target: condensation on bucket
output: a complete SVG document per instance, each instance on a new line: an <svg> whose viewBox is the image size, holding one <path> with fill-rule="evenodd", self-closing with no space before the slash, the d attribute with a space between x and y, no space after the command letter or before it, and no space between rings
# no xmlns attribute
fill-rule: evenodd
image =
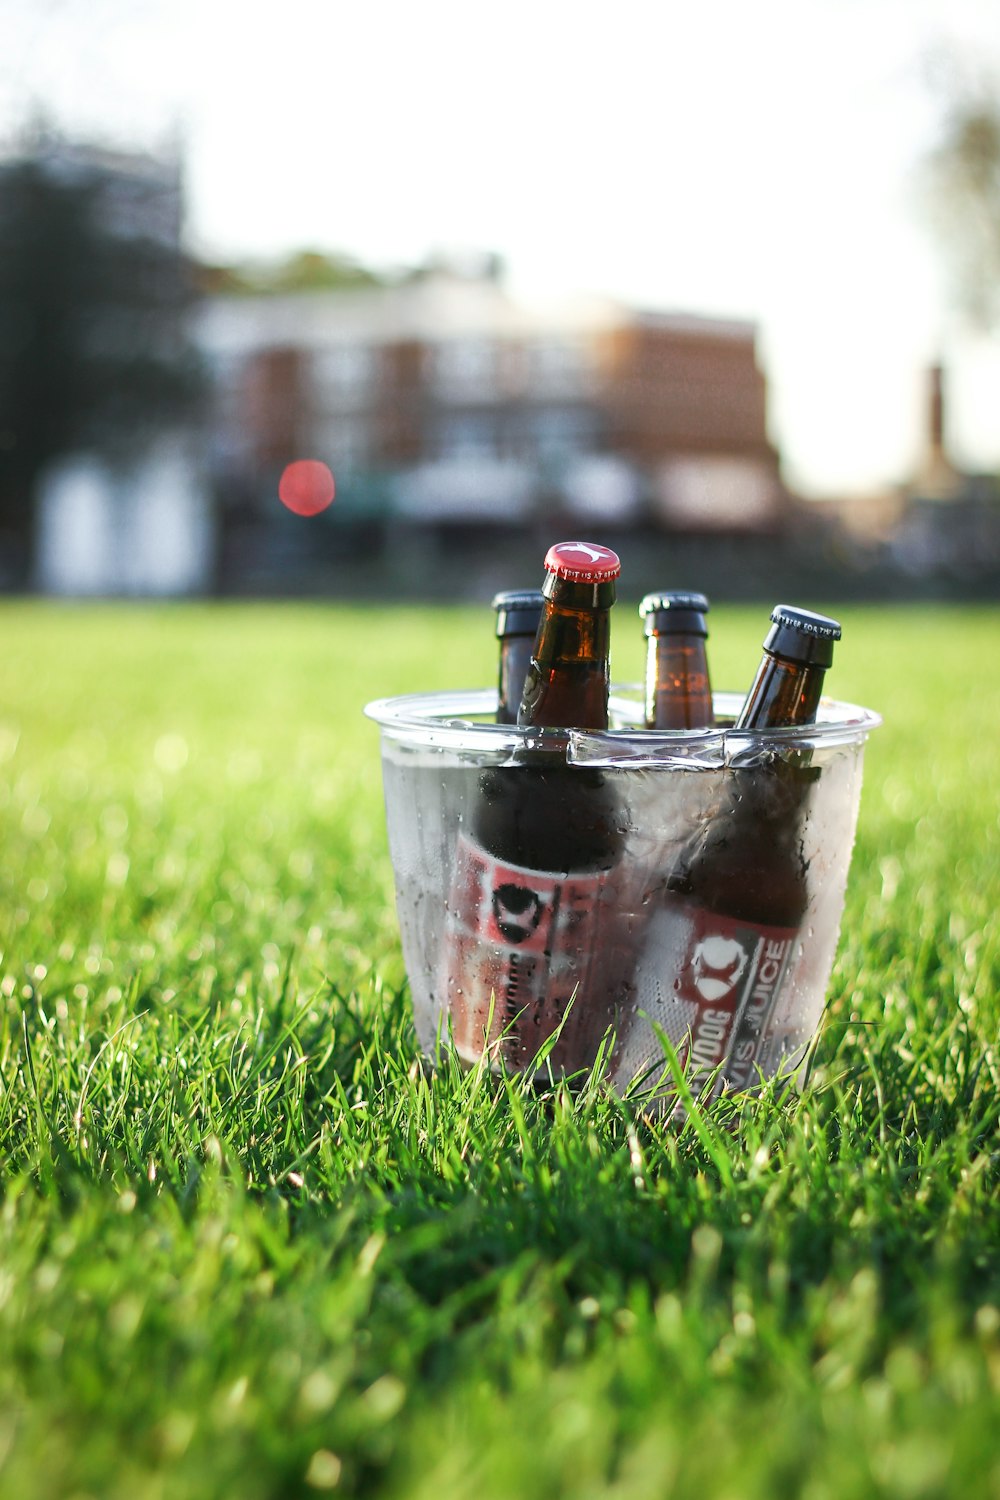
<svg viewBox="0 0 1000 1500"><path fill-rule="evenodd" d="M690 1021L669 992L672 956L691 939L683 926L690 916L665 892L666 880L681 850L731 797L734 774L763 757L807 760L816 771L800 825L802 855L807 869L808 901L782 975L779 993L745 1087L752 1087L762 1075L796 1075L818 1026L835 953L859 806L864 742L880 718L866 709L824 699L815 727L753 735L727 729L742 702L738 695L716 694L717 729L666 733L641 729L641 692L631 687L613 690L610 731L528 731L491 722L496 700L492 691L415 695L373 702L365 710L381 727L385 804L402 944L419 1044L430 1057L452 1033L465 1062L474 1062L487 1040L481 1028L478 1048L462 1028L462 974L442 962L454 916L454 880L460 842L470 829L483 772L491 767L523 768L556 750L571 768L600 770L611 784L621 816L622 869L600 892L626 974L616 1002L610 1080L621 1089L653 1085L667 1073L657 1029L662 1029L682 1056ZM595 1029L581 1053L566 1053L584 1066L600 1038ZM580 952L581 973L589 955Z"/></svg>

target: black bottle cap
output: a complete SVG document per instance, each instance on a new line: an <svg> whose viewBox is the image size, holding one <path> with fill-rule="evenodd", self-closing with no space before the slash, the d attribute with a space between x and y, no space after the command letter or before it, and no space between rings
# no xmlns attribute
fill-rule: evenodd
<svg viewBox="0 0 1000 1500"><path fill-rule="evenodd" d="M707 637L708 631L704 617L711 607L705 595L698 593L672 591L647 594L639 604L639 614L643 618L645 635L662 634L691 634Z"/></svg>
<svg viewBox="0 0 1000 1500"><path fill-rule="evenodd" d="M782 656L804 664L828 668L832 664L834 643L841 638L841 626L836 620L807 610L785 605L777 605L771 613L772 627L764 643L764 649L772 654Z"/></svg>
<svg viewBox="0 0 1000 1500"><path fill-rule="evenodd" d="M536 635L545 597L539 589L506 591L496 594L492 602L493 609L497 612L496 635L501 638L511 635Z"/></svg>

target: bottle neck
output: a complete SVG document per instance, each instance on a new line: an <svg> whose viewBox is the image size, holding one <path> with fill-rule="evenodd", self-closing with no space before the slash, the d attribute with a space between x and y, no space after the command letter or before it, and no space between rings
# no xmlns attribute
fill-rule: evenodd
<svg viewBox="0 0 1000 1500"><path fill-rule="evenodd" d="M608 724L610 611L614 598L614 583L596 585L549 578L545 586L546 597L517 718L521 726L607 729Z"/></svg>
<svg viewBox="0 0 1000 1500"><path fill-rule="evenodd" d="M678 632L649 635L647 645L645 710L647 727L658 729L694 729L711 725L714 720L710 681L704 636Z"/></svg>
<svg viewBox="0 0 1000 1500"><path fill-rule="evenodd" d="M736 730L807 726L815 721L825 676L825 668L814 664L805 664L765 652L748 696L735 724Z"/></svg>
<svg viewBox="0 0 1000 1500"><path fill-rule="evenodd" d="M517 723L518 710L526 678L530 668L534 643L534 635L512 635L501 638L499 654L497 723L511 725Z"/></svg>

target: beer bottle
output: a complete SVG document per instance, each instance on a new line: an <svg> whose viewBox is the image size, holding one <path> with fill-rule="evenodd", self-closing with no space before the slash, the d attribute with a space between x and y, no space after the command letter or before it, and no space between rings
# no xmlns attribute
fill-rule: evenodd
<svg viewBox="0 0 1000 1500"><path fill-rule="evenodd" d="M749 848L759 850L748 878L767 881L768 898L753 905L759 920L784 930L785 936L767 935L752 984L745 985L724 1072L729 1087L739 1090L753 1085L799 929L809 903L808 866L803 847L802 826L811 787L820 773L806 749L783 754L772 751L757 756L757 763L734 773L744 784L740 819L755 830ZM735 726L738 732L809 726L815 721L827 670L832 664L835 644L841 637L841 625L829 617L781 604L774 609L760 665ZM734 912L746 909L730 890L727 903ZM760 845L770 843L766 858Z"/></svg>
<svg viewBox="0 0 1000 1500"><path fill-rule="evenodd" d="M841 625L831 618L806 610L779 604L771 613L772 628L764 642L764 653L752 686L736 721L736 730L758 730L773 728L805 726L815 722L826 671L832 663L834 643L841 638Z"/></svg>
<svg viewBox="0 0 1000 1500"><path fill-rule="evenodd" d="M612 550L580 542L556 543L546 554L543 610L518 713L519 726L607 729L610 680L610 610L615 598L615 581L620 573L620 560Z"/></svg>
<svg viewBox="0 0 1000 1500"><path fill-rule="evenodd" d="M754 1069L808 903L808 867L800 831L809 791L818 772L805 752L757 744L724 771L719 803L683 849L669 878L642 958L638 1003L693 1063L689 1080L695 1094L720 1063L732 1088L754 1083ZM763 658L737 722L737 730L763 731L812 724L840 628L837 622L805 610L778 605L773 612ZM640 1061L633 1044L631 1057L623 1055L618 1072L634 1075Z"/></svg>
<svg viewBox="0 0 1000 1500"><path fill-rule="evenodd" d="M647 642L645 689L645 719L648 728L671 730L695 729L713 725L714 719L711 689L705 642L708 634L705 619L710 604L703 594L670 592L646 594L639 606Z"/></svg>
<svg viewBox="0 0 1000 1500"><path fill-rule="evenodd" d="M443 1010L450 1017L455 1046L463 1060L476 1062L484 1051L514 1071L526 1071L542 1044L563 1025L549 1058L553 1069L570 1075L590 1066L607 1028L617 1022L629 976L618 933L617 880L624 840L624 817L609 777L597 768L567 764L565 740L553 734L550 746L531 745L512 760L478 772L466 828L459 838L441 974ZM609 687L609 616L621 563L611 549L583 543L560 543L547 553L543 609L519 711L519 724L533 728L606 728Z"/></svg>
<svg viewBox="0 0 1000 1500"><path fill-rule="evenodd" d="M540 590L521 590L497 593L492 602L492 607L497 613L496 634L499 641L498 702L496 721L502 724L515 724L524 683L526 678L543 605L543 596Z"/></svg>

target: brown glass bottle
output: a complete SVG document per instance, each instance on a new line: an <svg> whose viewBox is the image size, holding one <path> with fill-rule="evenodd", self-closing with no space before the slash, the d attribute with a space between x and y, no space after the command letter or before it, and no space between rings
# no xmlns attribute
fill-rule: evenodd
<svg viewBox="0 0 1000 1500"><path fill-rule="evenodd" d="M645 693L645 718L647 727L664 730L685 730L711 726L714 721L712 696L706 649L708 600L703 594L668 592L645 595L639 606L647 642Z"/></svg>
<svg viewBox="0 0 1000 1500"><path fill-rule="evenodd" d="M670 882L675 889L687 889L694 880L701 891L732 915L791 925L801 917L808 899L802 862L778 851L798 844L798 815L816 773L800 752L782 755L774 748L757 747L736 755L723 812L713 817L702 829ZM735 722L734 732L804 727L815 721L827 668L832 662L834 644L841 636L838 622L809 611L781 605L774 608L762 659L749 692Z"/></svg>
<svg viewBox="0 0 1000 1500"><path fill-rule="evenodd" d="M601 770L567 764L565 745L554 735L551 750L529 747L516 761L479 772L466 834L459 839L442 979L456 1047L463 1058L473 1062L485 1051L514 1071L527 1070L542 1044L562 1025L550 1058L553 1070L570 1075L590 1066L605 1030L617 1020L626 978L614 931L618 907L613 897L624 838L622 814L611 781ZM543 610L518 716L524 727L559 729L607 727L609 619L620 563L610 549L579 543L554 545L547 555Z"/></svg>
<svg viewBox="0 0 1000 1500"><path fill-rule="evenodd" d="M819 773L807 749L785 751L769 750L756 757L757 763L735 769L735 781L741 787L731 820L736 830L745 829L744 879L757 887L752 903L721 876L716 876L715 902L723 901L736 916L749 911L761 925L786 932L768 937L752 983L745 986L724 1071L729 1087L740 1090L757 1083L758 1065L798 933L809 903L809 865L804 851L802 831L811 789ZM809 726L815 722L825 679L841 629L837 620L809 611L781 604L774 609L760 665L735 726L737 731L760 731Z"/></svg>
<svg viewBox="0 0 1000 1500"><path fill-rule="evenodd" d="M538 589L500 592L494 598L491 605L497 614L496 633L499 643L497 723L515 725L524 684L528 672L544 600L542 592Z"/></svg>
<svg viewBox="0 0 1000 1500"><path fill-rule="evenodd" d="M803 850L802 820L817 772L803 750L754 742L727 772L717 807L684 848L668 880L662 907L651 924L643 963L656 973L656 1001L645 1006L674 1042L683 1041L691 1060L691 1081L695 1094L721 1062L730 1086L744 1088L756 1081L755 1063L785 977L809 899L808 866ZM837 622L808 611L778 605L774 611L760 667L737 722L737 729L757 732L812 724L840 629Z"/></svg>
<svg viewBox="0 0 1000 1500"><path fill-rule="evenodd" d="M825 616L791 606L777 605L771 615L772 627L764 643L764 653L753 683L736 721L736 730L745 730L805 726L815 722L827 669L832 665L834 644L842 637L839 622Z"/></svg>
<svg viewBox="0 0 1000 1500"><path fill-rule="evenodd" d="M610 680L610 610L615 598L615 582L620 572L620 562L614 552L587 543L556 543L546 555L543 610L518 713L520 726L607 729Z"/></svg>

